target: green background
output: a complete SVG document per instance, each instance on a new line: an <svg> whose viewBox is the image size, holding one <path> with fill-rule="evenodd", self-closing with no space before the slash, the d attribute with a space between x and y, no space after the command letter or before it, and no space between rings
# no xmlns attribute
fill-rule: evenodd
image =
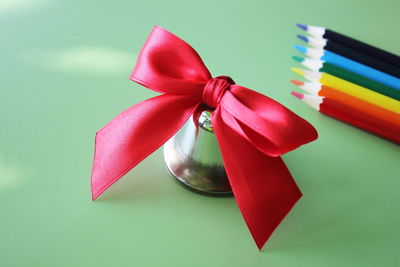
<svg viewBox="0 0 400 267"><path fill-rule="evenodd" d="M297 22L326 26L400 55L399 21L400 1L216 1L104 1L0 0L0 257L0 266L358 266L400 266L400 214L400 151L397 145L321 115L289 95L294 88L288 81L297 76L289 71L295 64L289 56L297 54L292 46L299 42L294 35L302 32L293 25ZM143 42L156 23L183 38L197 50L214 76L227 74L234 78L237 83L261 92L279 101L312 123L320 133L320 139L283 156L303 193L303 197L279 227L261 252L257 250L233 198L211 198L195 194L177 185L165 171L161 150L154 153L94 202L90 198L90 178L95 132L120 112L132 105L156 94L128 80Z"/></svg>

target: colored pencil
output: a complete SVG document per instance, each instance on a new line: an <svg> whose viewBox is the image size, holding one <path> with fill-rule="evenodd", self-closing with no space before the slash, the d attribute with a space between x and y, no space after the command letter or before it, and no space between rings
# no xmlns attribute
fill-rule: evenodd
<svg viewBox="0 0 400 267"><path fill-rule="evenodd" d="M353 96L360 99L396 113L400 115L400 101L394 99L381 94L375 92L366 88L344 80L332 75L326 73L314 72L301 69L297 68L292 68L292 71L311 81L322 83L321 84L331 88Z"/></svg>
<svg viewBox="0 0 400 267"><path fill-rule="evenodd" d="M302 94L297 92L292 92L293 95L309 105L314 108L321 113L366 131L382 137L386 139L394 142L400 145L400 129L391 125L385 123L378 119L369 116L350 107L344 106L334 100L324 97L319 96Z"/></svg>
<svg viewBox="0 0 400 267"><path fill-rule="evenodd" d="M312 58L316 59L320 59L324 61L356 73L386 85L394 88L400 91L400 79L388 74L365 65L347 58L339 55L335 53L321 49L303 47L305 46L295 45L294 47L299 51L304 54Z"/></svg>
<svg viewBox="0 0 400 267"><path fill-rule="evenodd" d="M306 36L298 34L297 37L308 44L309 45L314 48L318 48L323 49L326 45L328 40L320 37L308 36Z"/></svg>
<svg viewBox="0 0 400 267"><path fill-rule="evenodd" d="M297 24L298 27L310 34L314 36L334 41L341 44L361 52L369 56L374 57L386 62L394 65L400 68L400 56L394 54L371 45L365 43L347 36L326 28L308 25L301 24Z"/></svg>
<svg viewBox="0 0 400 267"><path fill-rule="evenodd" d="M294 61L295 60L304 66L314 71L324 72L353 83L374 91L395 99L400 100L400 91L388 86L370 79L358 74L324 61L320 60L293 56Z"/></svg>
<svg viewBox="0 0 400 267"><path fill-rule="evenodd" d="M298 35L299 39L306 41L310 45L315 48L322 49L333 52L337 54L348 58L370 67L374 68L381 71L394 76L400 79L400 67L391 64L376 58L362 53L354 49L345 46L339 43L335 42L331 40L326 40L325 45L321 46L319 42L317 45L313 46L312 43L315 43L315 39L313 42L309 42L309 38L305 36Z"/></svg>
<svg viewBox="0 0 400 267"><path fill-rule="evenodd" d="M344 106L348 106L356 110L363 112L369 116L374 117L383 121L388 124L392 124L400 129L400 115L390 111L384 109L371 103L367 102L326 86L319 83L313 82L303 82L296 80L292 80L290 81L296 85L307 93L313 95L317 95L326 97L336 101Z"/></svg>

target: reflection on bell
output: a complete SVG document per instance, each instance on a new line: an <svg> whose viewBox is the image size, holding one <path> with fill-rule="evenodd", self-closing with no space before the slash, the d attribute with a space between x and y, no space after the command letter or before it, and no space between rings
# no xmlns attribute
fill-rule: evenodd
<svg viewBox="0 0 400 267"><path fill-rule="evenodd" d="M187 188L199 193L215 196L232 196L231 188L224 168L222 159L218 144L211 124L211 113L208 111L203 111L198 122L198 130L194 124L192 116L185 124L164 146L164 160L169 171L176 180Z"/></svg>

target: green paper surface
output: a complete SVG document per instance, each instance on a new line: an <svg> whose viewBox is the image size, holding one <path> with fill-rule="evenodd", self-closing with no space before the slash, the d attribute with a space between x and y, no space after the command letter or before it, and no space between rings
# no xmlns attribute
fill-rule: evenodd
<svg viewBox="0 0 400 267"><path fill-rule="evenodd" d="M400 146L319 114L290 95L297 88L288 81L294 77L289 67L300 65L290 58L298 53L291 47L298 42L296 34L304 34L294 23L325 26L400 55L400 39L398 35L400 1L304 1L297 3L290 1L100 1L1 0L0 9L0 266L282 266L400 266L400 211ZM90 197L90 177L95 133L120 112L132 105L157 94L128 80L141 46L156 23L184 39L197 50L214 76L229 75L239 84L272 97L311 122L319 130L320 139L283 156L304 195L279 227L260 253L256 247L233 198L212 198L193 193L176 184L165 170L161 150L155 152L93 203Z"/></svg>

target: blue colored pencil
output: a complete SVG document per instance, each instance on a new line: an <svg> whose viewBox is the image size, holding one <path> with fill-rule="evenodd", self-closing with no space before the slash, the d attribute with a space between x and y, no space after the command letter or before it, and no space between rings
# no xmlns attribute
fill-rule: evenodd
<svg viewBox="0 0 400 267"><path fill-rule="evenodd" d="M361 75L396 89L400 91L400 79L381 71L375 69L337 54L326 50L321 49L309 48L295 44L295 48L302 53L312 58L316 59L320 59L324 61L348 70Z"/></svg>

